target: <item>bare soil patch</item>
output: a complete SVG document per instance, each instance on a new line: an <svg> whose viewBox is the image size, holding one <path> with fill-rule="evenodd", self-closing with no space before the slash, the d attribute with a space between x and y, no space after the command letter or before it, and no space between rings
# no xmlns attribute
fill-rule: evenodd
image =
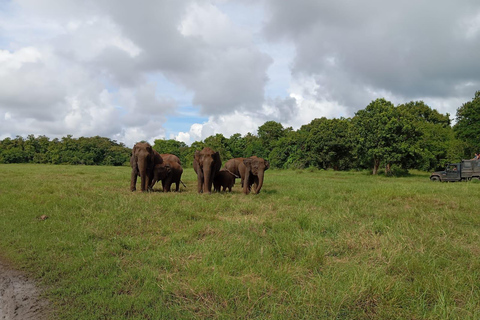
<svg viewBox="0 0 480 320"><path fill-rule="evenodd" d="M40 291L35 285L34 281L21 272L16 270L11 269L9 265L1 261L0 262L0 320L38 320L47 319L46 314L47 301L40 298Z"/></svg>

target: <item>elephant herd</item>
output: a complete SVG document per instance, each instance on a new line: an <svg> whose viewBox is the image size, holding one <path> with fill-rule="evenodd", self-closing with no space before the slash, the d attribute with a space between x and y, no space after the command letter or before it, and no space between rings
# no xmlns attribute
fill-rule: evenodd
<svg viewBox="0 0 480 320"><path fill-rule="evenodd" d="M219 153L207 147L202 150L195 152L193 163L193 168L197 175L197 193L212 193L212 188L218 192L227 190L231 192L233 186L236 178L240 178L243 191L246 195L251 191L259 193L263 185L264 177L264 173L269 167L269 162L261 158L254 156L247 158L235 158L228 160L222 169L222 162ZM179 158L172 154L160 154L152 148L151 144L139 142L133 147L130 162L132 169L130 190L135 192L136 188L137 177L141 178L141 191L151 190L157 181L161 181L164 193L170 191L172 184L176 184L175 191L179 191L183 169Z"/></svg>

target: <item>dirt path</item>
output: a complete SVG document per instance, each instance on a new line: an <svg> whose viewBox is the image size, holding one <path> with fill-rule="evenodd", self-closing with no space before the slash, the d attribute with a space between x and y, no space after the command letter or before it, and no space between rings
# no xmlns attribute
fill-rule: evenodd
<svg viewBox="0 0 480 320"><path fill-rule="evenodd" d="M19 271L10 269L8 265L0 261L0 320L41 320L46 319L46 311L47 302L39 298L39 291L35 286L34 282Z"/></svg>

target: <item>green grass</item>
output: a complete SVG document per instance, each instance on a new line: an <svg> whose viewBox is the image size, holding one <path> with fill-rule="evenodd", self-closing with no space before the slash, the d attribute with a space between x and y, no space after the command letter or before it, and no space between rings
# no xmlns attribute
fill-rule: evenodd
<svg viewBox="0 0 480 320"><path fill-rule="evenodd" d="M307 171L267 171L261 194L242 195L238 179L232 193L196 194L196 174L191 168L185 169L181 193L145 193L129 191L130 168L124 167L55 166L41 165L0 165L0 255L37 279L54 309L51 317L62 319L397 319L480 319L480 212L480 183L431 183L426 173L417 172L409 177L397 178L374 177L361 172ZM44 221L38 218L43 215L50 217Z"/></svg>

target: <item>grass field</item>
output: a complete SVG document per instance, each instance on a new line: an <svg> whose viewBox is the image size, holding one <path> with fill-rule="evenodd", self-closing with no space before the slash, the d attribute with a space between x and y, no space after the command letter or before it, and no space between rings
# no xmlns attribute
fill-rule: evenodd
<svg viewBox="0 0 480 320"><path fill-rule="evenodd" d="M266 171L262 194L242 195L238 180L232 193L196 194L196 173L190 168L185 170L183 180L187 186L177 194L129 192L130 169L126 167L59 166L37 165L0 165L0 255L17 267L30 273L45 290L53 308L52 318L67 319L461 319L480 319L480 183L432 183L427 173L416 172L409 177L393 178L373 176L360 172L308 171ZM38 218L43 215L49 216L45 221Z"/></svg>

